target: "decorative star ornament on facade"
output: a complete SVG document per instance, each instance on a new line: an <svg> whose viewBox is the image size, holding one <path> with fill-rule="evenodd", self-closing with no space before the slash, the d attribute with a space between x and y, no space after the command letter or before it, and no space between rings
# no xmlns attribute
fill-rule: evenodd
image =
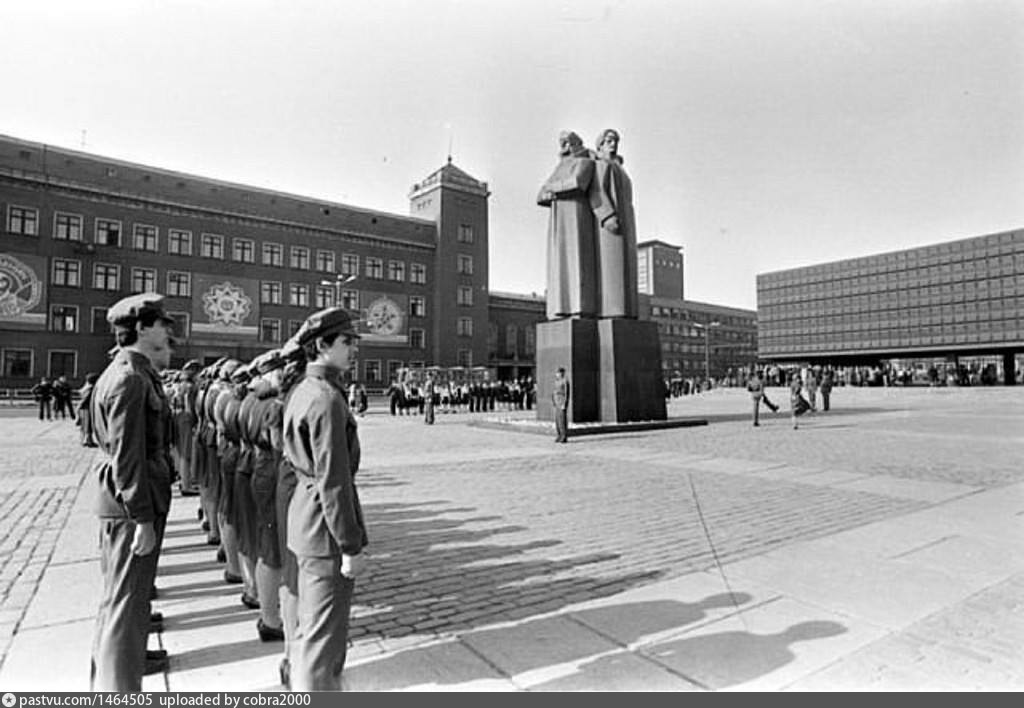
<svg viewBox="0 0 1024 708"><path fill-rule="evenodd" d="M230 282L226 281L211 286L203 296L203 308L209 319L210 323L228 326L241 326L252 311L253 301L242 288Z"/></svg>

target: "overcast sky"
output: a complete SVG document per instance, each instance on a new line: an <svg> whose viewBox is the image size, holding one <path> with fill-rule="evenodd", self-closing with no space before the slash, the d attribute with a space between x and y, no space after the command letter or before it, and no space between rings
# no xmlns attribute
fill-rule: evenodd
<svg viewBox="0 0 1024 708"><path fill-rule="evenodd" d="M429 0L354 2L338 0L6 0L0 4L0 133L72 148L84 150L126 160L407 215L409 187L444 163L451 143L454 163L490 186L491 289L542 293L547 212L534 203L539 186L555 166L558 131L575 129L590 147L601 128L618 128L626 168L633 180L640 241L655 238L683 247L687 298L739 307L756 308L756 273L1024 227L1024 3L1019 0L711 0L580 2Z"/></svg>

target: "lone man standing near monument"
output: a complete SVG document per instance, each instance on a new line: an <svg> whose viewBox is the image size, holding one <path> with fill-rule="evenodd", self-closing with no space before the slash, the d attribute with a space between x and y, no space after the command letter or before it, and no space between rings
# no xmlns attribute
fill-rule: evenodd
<svg viewBox="0 0 1024 708"><path fill-rule="evenodd" d="M106 318L114 327L119 349L98 380L92 393L91 418L95 437L102 453L93 475L99 485L97 513L100 519L100 567L103 578L103 589L97 617L92 655L91 688L96 691L141 692L144 671L166 670L167 661L162 655L147 663L146 643L150 624L150 600L162 536L171 499L171 471L168 442L170 411L157 372L168 367L172 350L171 321L163 309L162 295L146 293L122 299L111 307Z"/></svg>
<svg viewBox="0 0 1024 708"><path fill-rule="evenodd" d="M567 443L568 435L568 409L570 398L570 384L565 375L566 371L564 367L559 367L556 372L555 383L552 393L552 401L555 415L556 443Z"/></svg>
<svg viewBox="0 0 1024 708"><path fill-rule="evenodd" d="M597 224L598 294L598 318L627 318L634 319L638 318L636 233L631 181L622 166L622 158L618 155L619 135L614 129L607 129L598 136L596 148L595 177L590 186L589 199Z"/></svg>
<svg viewBox="0 0 1024 708"><path fill-rule="evenodd" d="M597 312L597 278L596 267L597 251L594 218L587 195L595 174L594 161L575 132L563 131L559 136L559 153L561 158L553 173L542 186L537 198L538 204L550 208L548 236L547 285L547 318L551 320L568 317L595 317Z"/></svg>

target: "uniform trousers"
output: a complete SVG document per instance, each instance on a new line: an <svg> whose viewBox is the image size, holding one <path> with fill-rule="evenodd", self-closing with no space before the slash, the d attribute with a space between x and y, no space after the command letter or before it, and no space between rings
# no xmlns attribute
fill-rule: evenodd
<svg viewBox="0 0 1024 708"><path fill-rule="evenodd" d="M567 410L556 406L555 412L556 442L566 442L568 437L568 427Z"/></svg>
<svg viewBox="0 0 1024 708"><path fill-rule="evenodd" d="M144 556L133 555L131 548L134 538L136 524L128 518L102 518L100 526L100 565L103 582L102 596L96 619L91 666L91 690L109 692L140 692L145 666L145 653L150 624L150 596L156 574L159 547L167 517L162 515L154 521L158 542L153 552Z"/></svg>
<svg viewBox="0 0 1024 708"><path fill-rule="evenodd" d="M341 576L341 555L332 557L297 556L298 574L298 636L291 650L291 687L293 691L342 690L341 679L347 653L349 618L355 581Z"/></svg>
<svg viewBox="0 0 1024 708"><path fill-rule="evenodd" d="M293 647L298 635L297 605L298 601L298 569L296 556L287 546L288 509L297 485L297 475L292 466L286 460L282 460L278 469L278 478L276 490L276 508L278 541L281 558L281 578L280 599L283 628L285 635L285 659L291 663Z"/></svg>

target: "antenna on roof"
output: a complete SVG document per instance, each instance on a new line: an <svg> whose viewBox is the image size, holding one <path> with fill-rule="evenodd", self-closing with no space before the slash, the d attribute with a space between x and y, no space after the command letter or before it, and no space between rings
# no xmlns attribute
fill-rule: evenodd
<svg viewBox="0 0 1024 708"><path fill-rule="evenodd" d="M449 140L448 152L447 161L450 166L452 163L453 138L453 134L450 129Z"/></svg>

